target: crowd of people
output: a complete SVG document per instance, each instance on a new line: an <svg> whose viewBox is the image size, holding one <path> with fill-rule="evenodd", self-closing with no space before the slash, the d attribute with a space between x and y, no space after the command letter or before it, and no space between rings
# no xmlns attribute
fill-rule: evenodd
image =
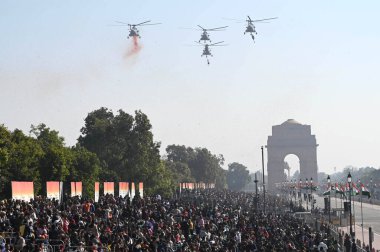
<svg viewBox="0 0 380 252"><path fill-rule="evenodd" d="M28 202L6 200L0 201L0 251L131 251L135 252L146 251L234 251L342 251L337 242L328 236L328 232L316 232L310 227L291 213L289 203L275 196L267 196L264 213L263 201L257 202L254 194L221 190L208 189L200 191L183 191L174 198L166 199L159 195L141 198L137 195L134 199L124 198L107 195L100 197L98 202L77 198L69 198L61 202L44 198L36 198Z"/></svg>

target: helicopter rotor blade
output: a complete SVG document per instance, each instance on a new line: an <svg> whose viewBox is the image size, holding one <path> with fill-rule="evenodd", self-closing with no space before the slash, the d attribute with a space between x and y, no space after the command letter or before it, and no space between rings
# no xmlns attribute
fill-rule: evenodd
<svg viewBox="0 0 380 252"><path fill-rule="evenodd" d="M154 25L158 25L163 23L152 23L150 24L143 24L139 26L142 26Z"/></svg>
<svg viewBox="0 0 380 252"><path fill-rule="evenodd" d="M251 17L247 15L249 21L252 22L251 18L249 18Z"/></svg>
<svg viewBox="0 0 380 252"><path fill-rule="evenodd" d="M214 46L225 42L223 41L219 41L221 42L212 43L214 44L209 44L209 46Z"/></svg>
<svg viewBox="0 0 380 252"><path fill-rule="evenodd" d="M143 24L145 24L149 22L151 22L151 20L150 20L137 24L133 25L135 26L139 26Z"/></svg>
<svg viewBox="0 0 380 252"><path fill-rule="evenodd" d="M196 25L199 27L204 31L208 30L199 25Z"/></svg>
<svg viewBox="0 0 380 252"><path fill-rule="evenodd" d="M278 19L278 17L273 17L275 18L269 18L256 20L252 20L252 22L259 22L269 20Z"/></svg>
<svg viewBox="0 0 380 252"><path fill-rule="evenodd" d="M207 29L209 31L213 31L227 28L229 26L222 26L224 27L219 27L215 28Z"/></svg>
<svg viewBox="0 0 380 252"><path fill-rule="evenodd" d="M129 24L124 22L118 21L114 21L117 23L124 24L125 25L129 25Z"/></svg>

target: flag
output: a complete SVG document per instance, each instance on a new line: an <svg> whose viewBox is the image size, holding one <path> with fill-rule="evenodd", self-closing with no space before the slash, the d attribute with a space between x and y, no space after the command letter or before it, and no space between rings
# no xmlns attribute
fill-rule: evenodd
<svg viewBox="0 0 380 252"><path fill-rule="evenodd" d="M336 194L344 195L344 192L341 187L340 188L337 182L335 185L335 190Z"/></svg>
<svg viewBox="0 0 380 252"><path fill-rule="evenodd" d="M351 190L351 196L354 196L359 194L359 190L358 189L354 183L352 183ZM345 188L345 193L349 195L350 189L349 185L347 182Z"/></svg>
<svg viewBox="0 0 380 252"><path fill-rule="evenodd" d="M335 192L335 187L332 185L327 185L327 191L324 192L323 195L326 196L330 195L334 190Z"/></svg>
<svg viewBox="0 0 380 252"><path fill-rule="evenodd" d="M359 195L359 190L355 184L356 183L352 183L352 196Z"/></svg>
<svg viewBox="0 0 380 252"><path fill-rule="evenodd" d="M369 199L371 196L370 191L363 185L365 184L361 184L361 193L363 196L367 196Z"/></svg>

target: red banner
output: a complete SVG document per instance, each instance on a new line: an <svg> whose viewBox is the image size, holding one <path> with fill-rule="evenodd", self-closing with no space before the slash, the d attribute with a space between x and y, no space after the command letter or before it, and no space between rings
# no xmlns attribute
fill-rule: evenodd
<svg viewBox="0 0 380 252"><path fill-rule="evenodd" d="M141 198L143 198L143 182L139 182L139 193Z"/></svg>
<svg viewBox="0 0 380 252"><path fill-rule="evenodd" d="M114 182L104 182L104 195L109 194L114 195Z"/></svg>
<svg viewBox="0 0 380 252"><path fill-rule="evenodd" d="M11 183L12 191L12 199L16 200L20 200L29 201L30 199L34 199L34 187L33 182L16 181L12 181Z"/></svg>
<svg viewBox="0 0 380 252"><path fill-rule="evenodd" d="M119 182L119 196L124 197L129 194L129 183L127 182Z"/></svg>
<svg viewBox="0 0 380 252"><path fill-rule="evenodd" d="M95 186L94 197L94 201L97 202L98 202L99 198L99 182L95 182Z"/></svg>
<svg viewBox="0 0 380 252"><path fill-rule="evenodd" d="M58 181L48 181L46 182L46 186L47 198L49 199L53 199L60 200L60 191L61 193L60 186L60 182Z"/></svg>
<svg viewBox="0 0 380 252"><path fill-rule="evenodd" d="M82 197L82 182L71 182L71 197L73 197L77 196Z"/></svg>

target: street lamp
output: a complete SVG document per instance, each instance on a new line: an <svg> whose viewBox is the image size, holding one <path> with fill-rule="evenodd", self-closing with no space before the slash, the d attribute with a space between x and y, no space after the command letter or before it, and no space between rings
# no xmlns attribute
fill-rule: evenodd
<svg viewBox="0 0 380 252"><path fill-rule="evenodd" d="M255 209L258 213L258 187L257 182L258 184L257 175L257 171L255 174L255 180L254 180L256 192L255 208Z"/></svg>
<svg viewBox="0 0 380 252"><path fill-rule="evenodd" d="M300 193L299 191L299 196L300 208L302 205L302 179L299 179L299 187Z"/></svg>
<svg viewBox="0 0 380 252"><path fill-rule="evenodd" d="M294 189L293 184L293 180L291 180L290 183L290 195L291 205L293 203L292 199L293 195L293 191Z"/></svg>
<svg viewBox="0 0 380 252"><path fill-rule="evenodd" d="M306 200L307 208L307 212L309 210L308 205L308 189L309 185L307 177L306 180L306 196L307 196Z"/></svg>
<svg viewBox="0 0 380 252"><path fill-rule="evenodd" d="M370 179L370 193L371 195L370 202L372 205L372 199L374 195L373 185L373 181L371 177Z"/></svg>
<svg viewBox="0 0 380 252"><path fill-rule="evenodd" d="M351 202L352 187L351 185L352 181L352 177L350 173L349 171L347 178L347 181L349 185L349 207L350 223L350 234L353 239L354 235L352 229L352 219Z"/></svg>
<svg viewBox="0 0 380 252"><path fill-rule="evenodd" d="M327 178L327 179L329 191L329 203L328 208L329 218L329 222L331 225L331 182L329 174Z"/></svg>
<svg viewBox="0 0 380 252"><path fill-rule="evenodd" d="M310 202L311 206L311 210L313 210L313 204L314 206L313 201L312 193L313 187L313 180L311 176L310 181L310 198L307 199L310 200L311 204Z"/></svg>
<svg viewBox="0 0 380 252"><path fill-rule="evenodd" d="M263 182L262 180L263 184L263 212L265 215L265 209L266 205L265 207L266 202L265 195L265 180L264 165L264 148L265 147L261 146L262 158L262 166L263 178Z"/></svg>

